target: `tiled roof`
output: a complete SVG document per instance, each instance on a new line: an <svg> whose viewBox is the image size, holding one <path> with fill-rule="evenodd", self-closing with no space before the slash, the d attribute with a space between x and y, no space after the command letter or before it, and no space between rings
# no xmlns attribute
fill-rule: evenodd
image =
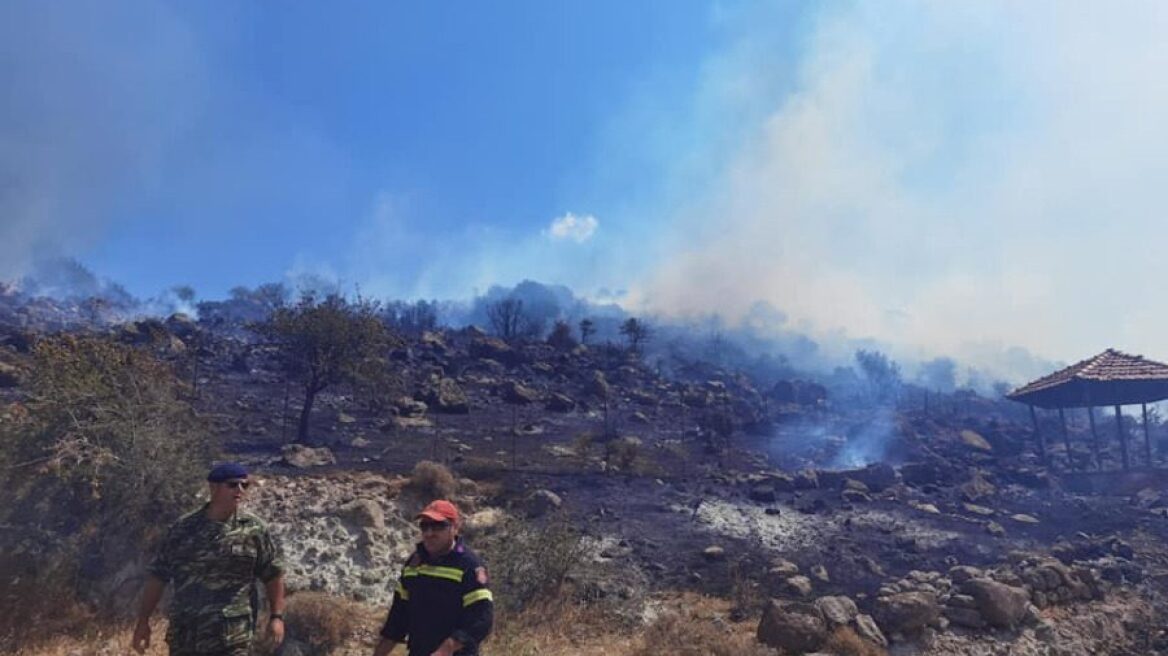
<svg viewBox="0 0 1168 656"><path fill-rule="evenodd" d="M1168 383L1168 365L1136 355L1131 355L1113 349L1109 349L1097 355L1034 381L1010 393L1007 397L1015 400L1026 401L1026 397L1045 396L1058 393L1060 388L1088 385L1093 388L1098 388L1109 383Z"/></svg>

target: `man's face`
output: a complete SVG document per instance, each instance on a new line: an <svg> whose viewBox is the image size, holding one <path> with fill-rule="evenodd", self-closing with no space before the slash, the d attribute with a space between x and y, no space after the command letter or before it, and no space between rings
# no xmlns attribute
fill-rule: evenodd
<svg viewBox="0 0 1168 656"><path fill-rule="evenodd" d="M439 522L429 518L422 518L419 524L423 544L427 552L431 554L442 554L449 550L453 544L457 530L455 526L448 520Z"/></svg>
<svg viewBox="0 0 1168 656"><path fill-rule="evenodd" d="M217 507L229 509L233 511L238 508L245 495L247 488L251 483L245 478L241 478L211 484L211 503Z"/></svg>

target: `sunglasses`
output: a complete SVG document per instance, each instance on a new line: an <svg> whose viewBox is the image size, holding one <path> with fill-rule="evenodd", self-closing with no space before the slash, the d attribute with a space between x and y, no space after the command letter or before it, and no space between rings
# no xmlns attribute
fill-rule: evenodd
<svg viewBox="0 0 1168 656"><path fill-rule="evenodd" d="M419 524L421 531L441 531L450 527L450 522L444 522L424 521Z"/></svg>
<svg viewBox="0 0 1168 656"><path fill-rule="evenodd" d="M220 484L234 489L247 490L251 484L249 481L225 481Z"/></svg>

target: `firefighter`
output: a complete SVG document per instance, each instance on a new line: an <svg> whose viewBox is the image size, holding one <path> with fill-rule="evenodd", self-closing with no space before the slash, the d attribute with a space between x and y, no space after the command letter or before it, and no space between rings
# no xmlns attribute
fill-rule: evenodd
<svg viewBox="0 0 1168 656"><path fill-rule="evenodd" d="M408 644L408 656L477 656L479 644L489 635L493 621L493 598L488 586L487 571L478 558L458 537L461 520L457 507L448 500L435 500L416 516L421 533L421 541L402 570L387 619L380 633L382 638L373 656L387 656L402 641Z"/></svg>

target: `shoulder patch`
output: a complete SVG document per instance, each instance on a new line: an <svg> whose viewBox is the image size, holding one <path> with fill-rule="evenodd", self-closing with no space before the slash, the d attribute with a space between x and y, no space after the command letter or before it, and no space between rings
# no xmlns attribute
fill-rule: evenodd
<svg viewBox="0 0 1168 656"><path fill-rule="evenodd" d="M480 566L475 569L475 576L476 580L480 585L485 586L488 584L488 576L486 568L482 566Z"/></svg>

